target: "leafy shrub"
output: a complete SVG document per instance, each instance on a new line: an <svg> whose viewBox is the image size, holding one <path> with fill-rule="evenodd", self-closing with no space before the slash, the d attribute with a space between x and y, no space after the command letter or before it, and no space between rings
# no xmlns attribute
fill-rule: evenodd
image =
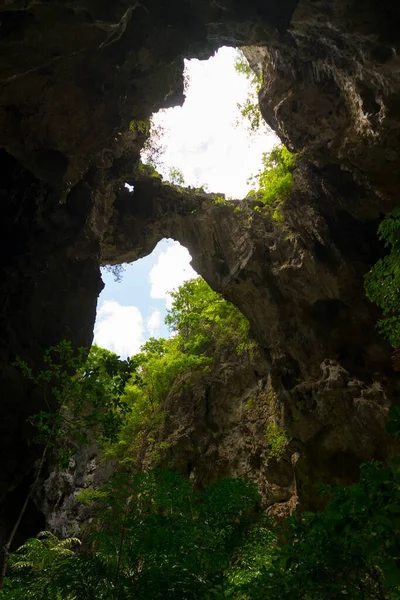
<svg viewBox="0 0 400 600"><path fill-rule="evenodd" d="M178 186L183 186L185 185L185 181L184 176L181 170L175 167L170 167L167 174L167 180L171 183Z"/></svg>
<svg viewBox="0 0 400 600"><path fill-rule="evenodd" d="M1 598L5 600L28 598L34 600L60 599L67 600L109 600L134 598L139 600L176 599L205 599L214 597L213 591L222 586L225 570L253 520L252 511L259 497L254 484L236 479L228 479L215 483L203 492L194 491L191 484L180 475L169 471L153 471L134 475L119 472L104 488L105 495L97 505L95 521L85 550L79 554L55 555L52 562L47 551L44 563L37 564L36 549L40 541L30 539L25 545L24 556L29 567L21 575L14 567ZM57 540L56 547L69 546L69 542Z"/></svg>
<svg viewBox="0 0 400 600"><path fill-rule="evenodd" d="M71 456L77 445L88 444L95 438L99 444L116 441L124 419L129 407L122 397L128 380L132 379L134 370L132 360L121 361L116 354L94 346L89 354L85 348L74 349L69 341L64 340L57 345L48 349L43 358L44 368L37 373L25 362L18 358L14 364L42 395L43 403L46 409L31 416L28 420L36 429L36 434L32 441L42 445L42 452L35 468L34 480L23 502L15 522L1 548L0 555L0 590L3 585L8 563L9 551L26 510L29 501L39 481L48 454L51 449L63 469L67 467Z"/></svg>
<svg viewBox="0 0 400 600"><path fill-rule="evenodd" d="M139 474L117 473L102 489L102 495L94 499L95 517L85 550L74 553L75 542L51 539L48 547L39 540L30 540L12 556L10 574L0 595L1 600L75 600L156 599L219 600L228 598L239 600L335 600L346 596L354 600L398 600L400 596L399 540L400 528L400 472L397 459L391 467L383 467L378 461L362 465L359 482L349 487L320 486L320 493L329 499L325 510L291 517L280 530L255 511L258 500L257 490L253 484L237 479L226 479L214 483L203 492L195 491L190 483L177 473L157 470Z"/></svg>
<svg viewBox="0 0 400 600"><path fill-rule="evenodd" d="M291 192L292 186L292 174L295 164L295 156L285 146L277 146L269 153L264 153L262 158L263 168L258 174L250 178L248 182L255 186L253 190L249 193L249 197L255 197L267 205L273 204L282 200ZM280 215L277 211L276 220L282 220Z"/></svg>
<svg viewBox="0 0 400 600"><path fill-rule="evenodd" d="M89 354L86 348L74 349L69 341L64 340L57 345L48 349L45 353L43 359L45 367L36 374L24 361L17 359L16 363L22 374L41 391L46 409L31 416L28 421L35 427L37 432L33 441L55 449L66 467L70 456L64 456L65 446L70 440L75 440L76 445L89 444L95 437L99 443L116 440L129 407L124 398L125 389L128 382L134 375L134 362L130 359L122 360L114 353L94 345Z"/></svg>
<svg viewBox="0 0 400 600"><path fill-rule="evenodd" d="M397 466L384 468L378 461L363 465L359 482L349 487L322 487L321 492L331 498L326 509L318 513L307 513L302 517L290 517L289 522L289 541L281 547L279 559L275 564L270 582L266 584L263 591L278 600L286 598L301 600L308 598L315 600L335 600L342 597L347 597L353 600L382 599L396 599L400 597L400 571L398 564L400 549L398 538L400 531L400 473Z"/></svg>
<svg viewBox="0 0 400 600"><path fill-rule="evenodd" d="M0 598L6 600L61 600L62 596L57 592L55 596L52 590L46 590L49 574L57 565L75 556L75 550L82 543L76 538L69 538L60 540L50 532L45 531L38 534L36 538L29 539L14 553L10 555L10 563L9 567L11 575L6 579L4 588L0 593Z"/></svg>
<svg viewBox="0 0 400 600"><path fill-rule="evenodd" d="M383 258L378 261L374 266L365 276L365 287L367 296L371 301L376 303L383 311L383 317L377 324L378 328L394 348L400 348L400 210L397 208L386 216L379 226L378 230L379 238L385 242L385 247L390 249L390 252Z"/></svg>

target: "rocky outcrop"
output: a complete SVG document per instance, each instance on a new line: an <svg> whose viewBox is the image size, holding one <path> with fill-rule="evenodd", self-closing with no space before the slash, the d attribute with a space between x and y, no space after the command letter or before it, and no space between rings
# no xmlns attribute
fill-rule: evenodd
<svg viewBox="0 0 400 600"><path fill-rule="evenodd" d="M36 455L33 446L28 450L26 417L42 408L43 398L28 387L12 364L17 354L36 367L45 348L67 337L76 345L90 345L97 296L101 288L99 263L133 260L148 253L162 237L175 237L190 249L196 270L246 314L265 357L272 386L284 410L282 418L300 441L304 458L295 462L304 482L312 480L324 471L341 480L350 480L359 461L378 454L384 458L393 450L382 429L384 407L398 396L397 383L390 369L390 350L373 329L378 313L365 301L361 277L383 250L376 243L375 230L381 215L397 203L399 163L399 8L395 3L317 0L188 2L71 0L56 2L8 0L1 7L0 107L2 172L1 193L0 375L1 379L0 498L8 495L8 508L18 496L17 484L27 487ZM303 154L292 195L285 204L283 226L245 204L216 204L211 196L176 189L150 177L138 177L134 167L144 140L135 124L159 108L183 102L183 57L207 57L221 44L263 46L257 54L264 75L259 104L265 118L287 145ZM125 181L135 184L133 194L122 188Z"/></svg>
<svg viewBox="0 0 400 600"><path fill-rule="evenodd" d="M344 0L333 3L323 0L312 2L302 0L296 7L289 30L279 40L266 46L262 69L263 84L260 93L260 106L264 118L290 148L303 151L320 169L332 164L347 170L363 185L378 192L382 209L397 201L400 166L399 142L400 70L398 25L400 21L400 7L395 3L366 2L361 4L353 0Z"/></svg>
<svg viewBox="0 0 400 600"><path fill-rule="evenodd" d="M80 447L71 459L68 468L62 470L55 464L49 464L48 472L42 477L42 485L35 490L33 501L37 508L44 517L47 528L60 538L76 536L80 533L82 525L89 525L93 510L89 505L79 501L77 497L82 490L96 489L115 472L116 466L113 461L101 461L101 454L96 444L85 447Z"/></svg>

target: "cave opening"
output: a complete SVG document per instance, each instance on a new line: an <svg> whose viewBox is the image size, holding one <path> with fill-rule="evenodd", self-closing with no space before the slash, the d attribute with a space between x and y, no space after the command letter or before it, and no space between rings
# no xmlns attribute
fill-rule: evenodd
<svg viewBox="0 0 400 600"><path fill-rule="evenodd" d="M97 316L94 333L94 343L115 352L122 357L132 356L140 351L140 347L151 337L169 337L170 333L164 322L167 310L171 305L171 297L169 293L187 280L198 276L190 264L191 257L187 249L178 242L171 239L163 239L157 245L151 254L132 263L124 265L122 270L107 267L101 271L105 286L98 300Z"/></svg>
<svg viewBox="0 0 400 600"><path fill-rule="evenodd" d="M223 46L208 60L185 60L184 82L185 86L185 100L182 106L164 109L153 115L152 121L154 125L156 153L161 148L161 154L155 159L155 166L164 178L175 183L196 187L204 187L207 191L224 194L228 197L239 199L245 197L250 188L248 179L260 169L262 153L270 151L279 140L262 119L258 127L251 129L249 117L243 116L241 110L249 99L257 104L257 94L253 82L238 68L237 64L241 57L238 49ZM144 161L152 160L152 149L150 144L150 151L144 154Z"/></svg>
<svg viewBox="0 0 400 600"><path fill-rule="evenodd" d="M263 121L259 127L251 129L249 120L241 114L241 109L250 97L256 103L257 97L253 84L237 66L238 60L242 56L236 48L222 47L208 60L185 60L185 101L183 105L159 111L153 115L149 144L141 151L142 162L152 165L164 180L186 187L201 188L208 192L224 194L227 199L243 199L250 189L249 178L262 168L262 154L269 151L280 141ZM163 322L170 303L168 292L197 275L190 265L190 256L187 250L176 241L163 239L150 255L133 263L103 268L104 289L98 303L94 342L123 356L135 354L149 337L168 337L169 333ZM126 187L134 194L134 186L127 183Z"/></svg>

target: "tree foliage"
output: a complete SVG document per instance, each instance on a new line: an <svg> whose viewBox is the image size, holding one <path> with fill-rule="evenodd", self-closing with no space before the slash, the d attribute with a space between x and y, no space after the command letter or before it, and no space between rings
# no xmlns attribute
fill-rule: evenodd
<svg viewBox="0 0 400 600"><path fill-rule="evenodd" d="M198 277L185 283L171 294L173 302L165 321L174 334L169 340L151 338L132 359L137 366L136 373L138 377L126 386L124 399L130 411L126 418L117 442L109 446L106 452L107 457L119 458L128 462L133 458L142 442L153 443L154 459L159 458L167 448L164 443L156 442L157 433L165 418L164 401L170 392L175 392L206 372L212 363L216 355L220 356L227 352L250 353L254 352L255 344L249 336L249 323L239 310L211 289L202 278Z"/></svg>
<svg viewBox="0 0 400 600"><path fill-rule="evenodd" d="M246 57L242 50L237 50L237 55L235 61L235 70L239 73L245 75L250 87L247 97L243 103L238 103L237 105L243 120L247 123L247 127L250 134L258 132L265 123L260 111L258 99L258 93L261 87L262 81L261 75L260 77L252 70Z"/></svg>
<svg viewBox="0 0 400 600"><path fill-rule="evenodd" d="M155 470L134 475L121 472L114 476L95 499L95 516L84 550L74 553L75 541L60 542L51 537L48 547L42 547L42 540L30 540L12 557L10 574L0 600L18 600L23 597L34 600L54 598L58 600L124 600L190 599L281 600L335 600L344 596L357 600L398 600L400 596L400 473L396 459L392 467L383 467L378 461L362 465L359 482L349 487L321 486L320 492L329 500L324 510L291 517L280 530L255 510L258 500L257 490L253 484L239 479L227 479L215 482L203 492L194 490L190 482L176 472Z"/></svg>
<svg viewBox="0 0 400 600"><path fill-rule="evenodd" d="M171 183L178 186L184 186L185 184L185 180L184 176L182 172L179 168L175 167L170 167L167 172L167 180Z"/></svg>
<svg viewBox="0 0 400 600"><path fill-rule="evenodd" d="M98 504L95 518L87 544L87 549L78 554L64 555L56 551L53 561L49 560L48 548L42 549L40 540L29 540L14 556L24 555L26 566L22 569L17 568L17 562L13 560L12 574L2 595L2 600L15 600L18 594L27 591L26 597L35 600L53 598L67 600L121 600L131 598L139 600L212 598L223 585L225 570L252 521L252 511L258 499L256 487L252 484L241 480L229 479L214 483L203 492L195 491L190 483L179 474L169 471L152 471L135 475L120 472L104 487L105 495ZM70 547L70 542L59 542L52 548ZM37 560L38 545L44 559Z"/></svg>
<svg viewBox="0 0 400 600"><path fill-rule="evenodd" d="M285 146L277 146L269 153L264 153L262 157L263 168L255 175L250 178L248 182L254 185L254 189L249 193L248 197L254 197L267 205L272 205L281 201L289 194L292 188L292 175L295 165L295 155L290 152Z"/></svg>
<svg viewBox="0 0 400 600"><path fill-rule="evenodd" d="M397 208L386 216L379 226L378 231L379 239L384 241L385 247L389 249L388 254L378 261L370 271L365 275L365 287L368 298L382 309L383 314L383 318L378 321L378 328L394 348L400 348L400 210Z"/></svg>
<svg viewBox="0 0 400 600"><path fill-rule="evenodd" d="M331 498L326 509L316 514L307 513L302 518L292 517L289 521L289 541L283 545L276 563L270 585L276 599L285 598L323 600L336 599L343 596L356 600L394 598L400 598L400 571L398 564L400 549L398 538L400 531L400 473L397 465L384 468L378 461L363 465L358 483L349 487L323 487L321 492Z"/></svg>
<svg viewBox="0 0 400 600"><path fill-rule="evenodd" d="M116 440L129 407L124 398L126 384L134 378L135 364L133 359L122 360L114 353L94 345L89 354L85 348L74 349L71 343L65 340L46 351L43 358L44 366L37 374L24 361L17 359L16 364L26 378L31 381L41 394L46 408L30 417L29 422L37 429L33 441L55 449L62 464L67 465L71 451L77 446L91 443L95 438L98 443Z"/></svg>
<svg viewBox="0 0 400 600"><path fill-rule="evenodd" d="M238 354L255 346L249 336L249 322L236 307L212 290L202 278L198 278L185 282L177 291L171 293L173 301L172 306L167 315L165 322L179 337L180 342L184 351L194 354L201 354L214 355L221 352L222 348L229 349L236 348Z"/></svg>
<svg viewBox="0 0 400 600"><path fill-rule="evenodd" d="M46 351L43 358L44 368L37 373L18 357L15 364L41 395L45 409L31 416L28 421L36 428L36 434L32 441L42 445L42 452L35 470L34 480L23 501L15 522L0 551L0 590L3 586L8 566L9 552L31 497L39 481L49 450L52 450L53 458L57 458L62 467L67 467L71 456L77 446L90 443L95 439L100 444L115 441L129 407L122 397L128 380L133 379L133 364L131 360L121 361L117 355L103 349L94 346L89 355L85 347L75 350L70 342L65 340Z"/></svg>

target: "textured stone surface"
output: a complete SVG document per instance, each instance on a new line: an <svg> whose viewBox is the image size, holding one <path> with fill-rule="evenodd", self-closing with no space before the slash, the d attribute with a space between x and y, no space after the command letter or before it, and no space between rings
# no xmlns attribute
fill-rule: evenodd
<svg viewBox="0 0 400 600"><path fill-rule="evenodd" d="M398 24L400 20L400 6L396 3L369 1L361 4L353 0L342 0L338 2L300 0L294 13L289 31L279 39L278 43L273 42L266 47L263 68L263 84L260 94L261 111L268 123L289 146L297 151L304 150L309 158L320 167L333 163L349 170L365 185L371 186L386 202L397 202L400 166L399 144L400 140L399 110L400 102L400 72Z"/></svg>
<svg viewBox="0 0 400 600"><path fill-rule="evenodd" d="M49 472L43 478L43 483L35 492L34 502L38 509L45 517L47 527L58 536L63 538L77 535L82 525L90 523L91 511L89 506L77 500L77 496L81 490L97 488L102 483L111 476L115 469L115 464L111 461L105 463L101 461L97 446L93 444L92 446L79 448L70 462L68 469L62 471L54 465L49 465Z"/></svg>

